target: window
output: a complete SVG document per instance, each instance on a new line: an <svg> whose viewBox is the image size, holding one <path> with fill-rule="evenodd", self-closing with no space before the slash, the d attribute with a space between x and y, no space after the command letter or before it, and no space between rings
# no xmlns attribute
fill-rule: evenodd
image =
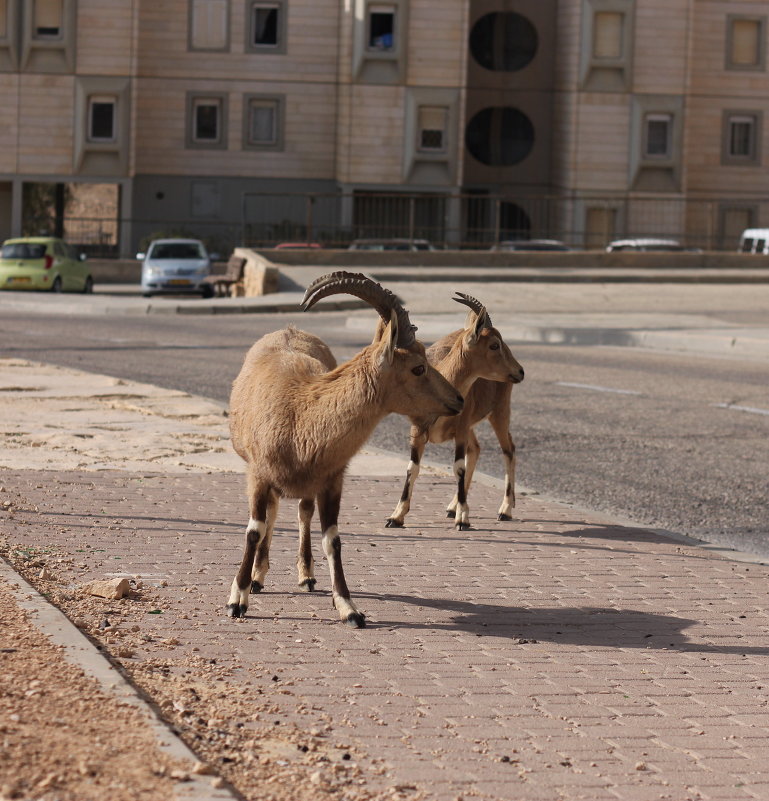
<svg viewBox="0 0 769 801"><path fill-rule="evenodd" d="M371 5L368 10L367 49L389 51L395 49L396 44L395 37L395 10L394 6Z"/></svg>
<svg viewBox="0 0 769 801"><path fill-rule="evenodd" d="M755 143L755 118L746 116L737 116L731 118L729 124L729 155L735 157L743 157L752 158L754 155Z"/></svg>
<svg viewBox="0 0 769 801"><path fill-rule="evenodd" d="M624 14L617 12L602 11L595 13L593 20L593 57L597 59L617 60L623 57L623 40Z"/></svg>
<svg viewBox="0 0 769 801"><path fill-rule="evenodd" d="M226 123L226 94L198 94L190 93L187 97L188 131L186 146L193 148L225 148L227 144Z"/></svg>
<svg viewBox="0 0 769 801"><path fill-rule="evenodd" d="M725 164L745 164L758 163L760 156L759 151L761 120L761 113L736 112L732 111L724 113L722 159Z"/></svg>
<svg viewBox="0 0 769 801"><path fill-rule="evenodd" d="M476 113L467 124L465 132L465 143L469 152L476 160L488 166L511 166L519 163L527 157L534 146L535 130L528 116L515 107L489 107Z"/></svg>
<svg viewBox="0 0 769 801"><path fill-rule="evenodd" d="M522 69L532 61L536 54L538 46L538 36L536 28L525 16L512 12L495 12L484 15L474 24L469 37L470 50L475 60L486 69L512 72Z"/></svg>
<svg viewBox="0 0 769 801"><path fill-rule="evenodd" d="M255 96L246 96L244 116L244 147L255 149L282 149L283 107L283 98Z"/></svg>
<svg viewBox="0 0 769 801"><path fill-rule="evenodd" d="M33 22L32 23L33 31L32 35L34 39L59 39L62 35L63 13L63 0L34 0Z"/></svg>
<svg viewBox="0 0 769 801"><path fill-rule="evenodd" d="M727 50L726 65L727 69L746 70L754 70L763 69L764 63L764 38L765 22L763 18L753 18L727 17Z"/></svg>
<svg viewBox="0 0 769 801"><path fill-rule="evenodd" d="M197 50L220 51L229 49L229 39L228 0L191 0L190 11L190 49Z"/></svg>
<svg viewBox="0 0 769 801"><path fill-rule="evenodd" d="M645 118L643 144L643 157L651 159L669 159L672 155L672 114L648 114Z"/></svg>
<svg viewBox="0 0 769 801"><path fill-rule="evenodd" d="M269 49L274 50L282 44L282 9L280 4L272 3L250 3L249 47L250 51Z"/></svg>
<svg viewBox="0 0 769 801"><path fill-rule="evenodd" d="M220 138L220 103L213 99L197 98L194 103L194 128L193 139L197 142L218 142Z"/></svg>
<svg viewBox="0 0 769 801"><path fill-rule="evenodd" d="M418 111L418 137L417 150L422 152L443 153L447 150L447 132L448 108L440 106L419 106Z"/></svg>
<svg viewBox="0 0 769 801"><path fill-rule="evenodd" d="M116 127L116 99L112 97L103 97L95 96L88 99L88 133L87 138L89 142L115 142L117 138Z"/></svg>

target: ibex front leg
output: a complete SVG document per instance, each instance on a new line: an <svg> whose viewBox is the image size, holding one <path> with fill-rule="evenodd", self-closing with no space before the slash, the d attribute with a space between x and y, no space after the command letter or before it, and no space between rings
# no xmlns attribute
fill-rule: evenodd
<svg viewBox="0 0 769 801"><path fill-rule="evenodd" d="M341 556L341 542L338 531L338 517L341 495L343 475L339 474L333 481L333 485L318 495L319 516L322 530L322 546L328 562L331 580L333 603L343 621L356 628L363 628L365 624L365 616L357 610L351 599L344 575Z"/></svg>
<svg viewBox="0 0 769 801"><path fill-rule="evenodd" d="M411 432L411 453L407 471L406 479L400 500L393 513L386 521L386 527L403 527L406 515L409 511L415 483L420 471L420 465L427 441L427 433L413 426Z"/></svg>
<svg viewBox="0 0 769 801"><path fill-rule="evenodd" d="M480 446L477 438L471 428L468 433L465 456L465 472L463 481L465 496L465 505L467 509L468 518L465 522L469 525L469 507L467 502L467 498L475 469L477 464L480 452ZM450 504L447 506L447 517L452 518L456 518L456 511L459 504L459 492L456 492Z"/></svg>
<svg viewBox="0 0 769 801"><path fill-rule="evenodd" d="M254 565L257 551L267 534L268 507L271 493L270 487L266 484L256 485L249 475L248 480L250 516L246 531L246 538L244 552L240 567L237 574L232 583L227 609L228 615L233 618L239 618L244 617L248 608L249 592L251 588Z"/></svg>
<svg viewBox="0 0 769 801"><path fill-rule="evenodd" d="M453 515L451 507L447 511L447 516L455 518L455 527L460 531L468 530L470 528L469 519L469 507L467 503L467 489L466 480L467 470L465 458L465 443L455 442L455 449L454 472L457 483L456 500L456 504L453 510Z"/></svg>
<svg viewBox="0 0 769 801"><path fill-rule="evenodd" d="M505 467L505 487L503 500L498 513L498 519L502 521L512 520L511 513L516 504L515 493L516 449L509 430L510 418L510 401L512 389L512 385L508 385L504 392L500 392L493 410L488 419L497 437L503 456Z"/></svg>

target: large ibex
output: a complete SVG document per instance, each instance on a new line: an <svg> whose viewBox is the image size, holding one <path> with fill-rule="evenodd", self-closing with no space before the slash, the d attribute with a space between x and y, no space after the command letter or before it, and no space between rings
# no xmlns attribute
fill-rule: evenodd
<svg viewBox="0 0 769 801"><path fill-rule="evenodd" d="M470 528L467 495L481 448L472 428L487 417L498 438L505 461L506 472L505 495L498 513L499 520L510 520L510 512L515 503L514 485L515 477L515 447L509 431L510 399L513 385L523 380L525 371L513 356L498 330L494 328L485 306L472 296L457 292L454 300L471 308L465 328L453 332L439 340L427 350L428 361L465 397L464 409L458 416L438 418L432 426L424 427L419 420L412 420L410 460L401 499L386 523L387 527L402 527L409 510L414 487L425 447L428 442L441 443L453 439L455 444L454 472L457 482L457 491L447 510L448 516L454 518L457 529L464 530Z"/></svg>
<svg viewBox="0 0 769 801"><path fill-rule="evenodd" d="M244 617L248 608L249 592L262 590L269 565L269 549L280 497L299 498L300 546L298 561L300 587L313 590L315 582L310 545L310 523L317 501L324 551L329 563L334 604L342 620L355 627L364 627L365 617L352 602L343 572L338 520L345 468L381 419L391 412L412 416L428 427L438 416L458 414L464 401L455 388L428 362L423 344L417 341L407 311L393 294L364 275L336 272L317 279L308 287L301 305L307 310L325 296L347 292L368 302L381 317L373 342L348 362L337 367L329 349L318 337L291 327L265 335L253 345L233 386L230 403L230 428L234 450L245 460L250 514L242 563L232 583L227 609L232 618Z"/></svg>

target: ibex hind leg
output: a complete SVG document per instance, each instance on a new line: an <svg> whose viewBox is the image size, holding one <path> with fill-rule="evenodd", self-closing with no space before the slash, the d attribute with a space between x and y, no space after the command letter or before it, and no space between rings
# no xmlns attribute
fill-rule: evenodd
<svg viewBox="0 0 769 801"><path fill-rule="evenodd" d="M269 553L279 505L279 496L272 490L269 495L267 509L266 532L264 537L260 539L257 549L252 571L251 593L260 593L265 585L266 575L270 568Z"/></svg>
<svg viewBox="0 0 769 801"><path fill-rule="evenodd" d="M311 532L311 522L315 508L314 498L300 500L298 515L300 533L299 548L297 558L297 569L298 585L300 589L309 592L315 589L316 581L314 570L314 560L312 555Z"/></svg>
<svg viewBox="0 0 769 801"><path fill-rule="evenodd" d="M249 596L252 580L252 572L258 548L267 534L267 511L270 494L270 488L266 486L256 486L249 477L249 496L251 514L246 531L245 546L239 570L232 582L227 608L228 615L233 618L239 618L244 617L248 608Z"/></svg>

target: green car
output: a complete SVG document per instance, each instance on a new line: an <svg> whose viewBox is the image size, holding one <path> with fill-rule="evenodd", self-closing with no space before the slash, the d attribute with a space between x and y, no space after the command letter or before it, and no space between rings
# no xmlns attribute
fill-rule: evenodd
<svg viewBox="0 0 769 801"><path fill-rule="evenodd" d="M0 290L45 290L54 292L71 291L90 293L93 289L93 280L84 254L78 254L61 239L53 237L28 237L5 240L0 255Z"/></svg>

